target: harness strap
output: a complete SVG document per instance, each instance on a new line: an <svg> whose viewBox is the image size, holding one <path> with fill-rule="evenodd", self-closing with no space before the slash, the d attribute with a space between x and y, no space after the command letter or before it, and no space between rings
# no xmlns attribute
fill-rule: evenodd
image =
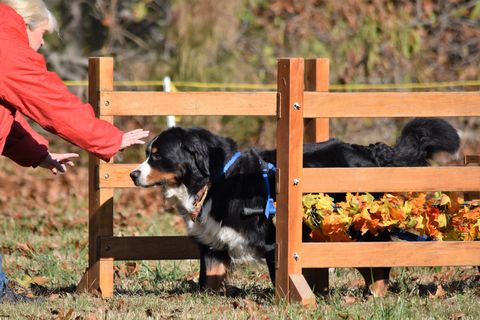
<svg viewBox="0 0 480 320"><path fill-rule="evenodd" d="M267 220L268 219L276 214L276 210L274 201L271 192L268 175L269 171L276 172L276 168L273 164L260 160L260 164L263 168L262 169L262 175L264 182L266 191L267 199L264 214ZM237 151L232 157L225 165L223 169L224 176L229 169L241 155L241 151Z"/></svg>
<svg viewBox="0 0 480 320"><path fill-rule="evenodd" d="M262 175L264 180L265 188L266 188L267 200L264 213L266 218L268 219L276 214L276 210L272 195L271 194L270 185L268 177L269 170L270 171L276 172L276 169L274 165L270 163L266 162L266 166L262 170ZM262 164L262 160L260 163Z"/></svg>
<svg viewBox="0 0 480 320"><path fill-rule="evenodd" d="M241 152L239 151L237 151L232 157L225 165L223 169L223 174L227 174L226 173L228 170L241 155Z"/></svg>

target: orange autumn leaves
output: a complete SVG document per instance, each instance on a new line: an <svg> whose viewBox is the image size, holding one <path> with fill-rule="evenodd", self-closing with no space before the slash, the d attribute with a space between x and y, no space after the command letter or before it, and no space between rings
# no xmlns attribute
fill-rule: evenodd
<svg viewBox="0 0 480 320"><path fill-rule="evenodd" d="M349 233L352 228L362 234L369 232L374 235L384 230L389 230L395 227L421 235L425 235L435 240L460 240L467 241L480 239L480 208L479 203L464 204L462 199L455 195L449 195L438 192L433 194L421 193L411 193L404 195L385 194L382 198L377 200L370 194L347 194L344 202L334 203L333 198L323 194L308 194L303 197L304 222L312 231L311 238L316 241L354 241Z"/></svg>

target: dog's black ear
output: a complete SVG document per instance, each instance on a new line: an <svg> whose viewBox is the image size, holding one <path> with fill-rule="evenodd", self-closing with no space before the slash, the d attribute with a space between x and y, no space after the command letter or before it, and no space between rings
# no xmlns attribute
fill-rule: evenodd
<svg viewBox="0 0 480 320"><path fill-rule="evenodd" d="M192 167L192 169L196 169L205 177L210 175L209 164L209 148L205 141L202 141L198 135L194 132L190 131L184 138L182 142L185 149L192 157L194 163L190 164Z"/></svg>
<svg viewBox="0 0 480 320"><path fill-rule="evenodd" d="M186 176L188 171L187 165L185 163L181 163L179 164L178 164L175 171L176 177L180 179Z"/></svg>

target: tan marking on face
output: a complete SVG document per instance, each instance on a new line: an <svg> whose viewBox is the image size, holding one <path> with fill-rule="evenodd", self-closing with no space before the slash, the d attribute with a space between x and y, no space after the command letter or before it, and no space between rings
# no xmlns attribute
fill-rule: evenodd
<svg viewBox="0 0 480 320"><path fill-rule="evenodd" d="M152 153L156 153L158 150L158 148L154 147L152 147L151 152Z"/></svg>
<svg viewBox="0 0 480 320"><path fill-rule="evenodd" d="M178 182L177 184L176 174L174 173L165 172L161 172L152 168L152 169L145 179L147 184L153 184L157 183L164 182L169 186L177 186Z"/></svg>

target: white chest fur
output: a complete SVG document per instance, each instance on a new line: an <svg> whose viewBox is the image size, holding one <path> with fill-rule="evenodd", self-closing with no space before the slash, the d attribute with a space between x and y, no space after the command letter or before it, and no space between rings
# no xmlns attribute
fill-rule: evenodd
<svg viewBox="0 0 480 320"><path fill-rule="evenodd" d="M244 235L230 227L224 226L213 218L210 214L211 208L211 201L209 198L203 205L201 214L195 222L191 221L189 214L193 209L193 197L189 196L186 187L182 185L174 189L169 189L165 194L166 197L175 197L178 201L178 208L187 225L189 235L193 237L199 242L216 250L223 251L228 251L233 263L240 263L256 261L262 258L249 244Z"/></svg>

